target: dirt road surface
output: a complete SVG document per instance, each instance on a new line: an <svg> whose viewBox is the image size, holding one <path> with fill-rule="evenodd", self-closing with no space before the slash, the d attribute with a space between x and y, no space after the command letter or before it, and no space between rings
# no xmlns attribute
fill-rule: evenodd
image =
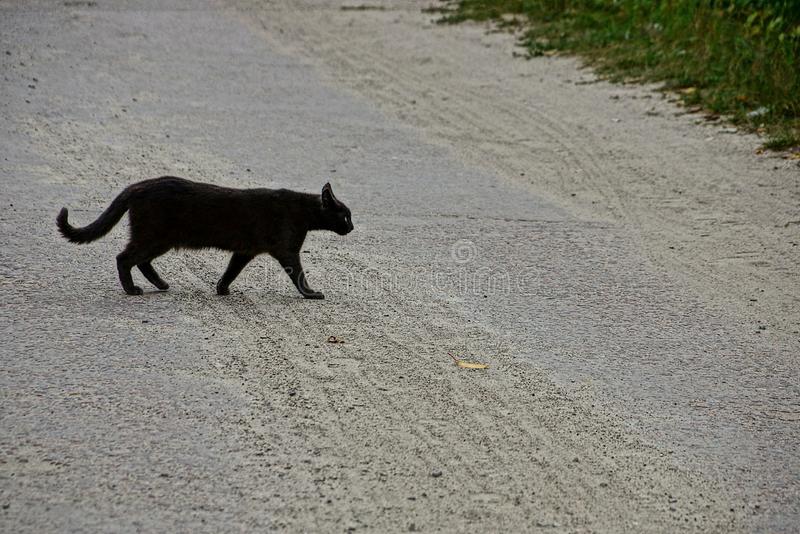
<svg viewBox="0 0 800 534"><path fill-rule="evenodd" d="M140 531L200 532L263 531L793 532L800 521L799 255L800 171L795 161L756 152L759 140L689 116L651 88L605 84L571 58L513 59L513 38L475 26L441 27L415 2L192 0L166 10L162 2L0 2L0 339L0 530L9 532ZM173 253L155 262L172 289L128 298L118 286L113 258L126 240L124 224L102 241L78 248L57 236L53 218L66 205L75 224L87 224L126 184L165 173L237 187L285 187L316 192L328 180L352 210L356 231L346 237L312 234L302 254L313 286L325 292L325 301L302 301L273 261L262 257L220 298L212 290L227 261L220 251ZM460 369L447 353L489 364L488 370Z"/></svg>

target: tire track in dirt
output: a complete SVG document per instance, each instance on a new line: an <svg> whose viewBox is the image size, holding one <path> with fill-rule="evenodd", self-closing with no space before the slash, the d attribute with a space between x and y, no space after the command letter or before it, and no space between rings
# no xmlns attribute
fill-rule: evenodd
<svg viewBox="0 0 800 534"><path fill-rule="evenodd" d="M625 503L631 524L659 532L672 522L661 514L669 509L664 503L676 492L674 476L682 481L684 491L697 485L661 459L661 454L628 438L611 421L586 410L544 380L519 369L510 358L513 349L493 353L491 364L506 380L513 367L514 380L502 388L497 378L456 371L447 358L433 365L441 372L431 375L429 360L443 355L432 350L430 332L383 324L377 330L369 325L349 324L345 345L325 345L325 334L308 326L323 323L331 310L296 303L307 311L303 315L283 314L282 323L299 336L259 343L257 333L265 331L262 319L278 312L271 294L254 297L249 283L236 289L232 298L209 297L202 313L208 324L217 321L220 332L235 332L245 352L242 365L233 365L235 377L244 379L244 389L256 398L254 404L270 406L278 412L277 422L290 428L272 432L306 436L300 444L284 440L279 462L293 465L293 477L308 481L320 479L336 481L324 493L341 497L353 483L338 466L351 465L350 458L356 458L375 476L367 490L379 503L393 477L400 477L392 492L426 494L431 497L440 492L466 496L480 512L456 512L449 527L488 524L519 529L518 515L535 517L538 525L562 525L566 517L570 528L611 528L619 523L605 523L609 494L614 494L613 502ZM438 325L447 337L438 340L439 345L467 337L491 340L495 334L483 331L465 332L456 311L440 305L435 308L405 293L385 297L383 309L399 317L417 317L421 313L412 307L423 305L428 325ZM685 516L695 528L709 528L707 511L714 506L713 489L707 487L689 499ZM366 526L397 524L398 516L408 513L405 505L384 507L384 518L368 507L354 509ZM404 434L401 451L376 445L372 439L390 440L395 433L370 438L376 419ZM205 279L220 268L218 262L196 254L183 258L197 279ZM321 371L326 361L336 362L341 348L356 350L363 356L352 366L336 366L334 371ZM320 470L312 474L296 462L311 450L320 451ZM270 422L262 422L249 430L264 447L270 445ZM363 403L371 425L361 425L358 408L345 416L333 407ZM407 386L399 393L386 383L387 369L397 368ZM280 397L295 384L304 384L295 397L310 403L280 403ZM278 354L296 352L299 347L312 347L308 358L289 361ZM398 468L410 450L417 459L409 474ZM347 270L357 273L371 267L350 257ZM331 372L348 387L331 389ZM280 306L285 306L286 290L293 291L285 280ZM443 472L441 484L429 476L431 472ZM648 471L646 481L637 482L642 467ZM312 436L305 431L308 421L318 431ZM337 421L335 429L325 424L332 418ZM353 391L359 392L358 399L349 398ZM525 399L534 399L535 411ZM403 482L411 475L413 486Z"/></svg>

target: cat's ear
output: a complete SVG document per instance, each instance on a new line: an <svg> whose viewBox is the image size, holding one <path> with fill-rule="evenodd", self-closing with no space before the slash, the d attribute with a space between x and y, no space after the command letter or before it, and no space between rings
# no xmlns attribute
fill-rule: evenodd
<svg viewBox="0 0 800 534"><path fill-rule="evenodd" d="M323 207L328 208L334 207L338 202L338 201L334 195L330 183L327 183L323 186L321 195Z"/></svg>

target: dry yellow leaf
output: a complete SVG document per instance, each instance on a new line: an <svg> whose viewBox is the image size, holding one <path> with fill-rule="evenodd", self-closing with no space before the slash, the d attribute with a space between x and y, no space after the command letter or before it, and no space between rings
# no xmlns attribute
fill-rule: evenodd
<svg viewBox="0 0 800 534"><path fill-rule="evenodd" d="M448 354L459 367L470 369L487 369L488 365L480 363L469 362L459 359L452 354L448 352Z"/></svg>
<svg viewBox="0 0 800 534"><path fill-rule="evenodd" d="M488 365L480 363L467 362L462 360L457 360L457 365L460 367L470 369L484 369L488 368Z"/></svg>

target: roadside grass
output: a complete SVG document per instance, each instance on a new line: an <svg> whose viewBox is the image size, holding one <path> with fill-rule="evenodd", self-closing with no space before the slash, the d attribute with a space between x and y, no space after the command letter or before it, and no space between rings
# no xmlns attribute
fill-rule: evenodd
<svg viewBox="0 0 800 534"><path fill-rule="evenodd" d="M780 150L800 146L800 0L442 0L443 6L429 9L441 13L440 23L458 23L466 20L493 21L501 28L521 30L521 43L531 56L560 52L573 53L585 57L598 72L613 81L663 82L665 89L676 91L688 106L701 107L711 114L723 116L740 127L763 134L766 139L765 148Z"/></svg>

